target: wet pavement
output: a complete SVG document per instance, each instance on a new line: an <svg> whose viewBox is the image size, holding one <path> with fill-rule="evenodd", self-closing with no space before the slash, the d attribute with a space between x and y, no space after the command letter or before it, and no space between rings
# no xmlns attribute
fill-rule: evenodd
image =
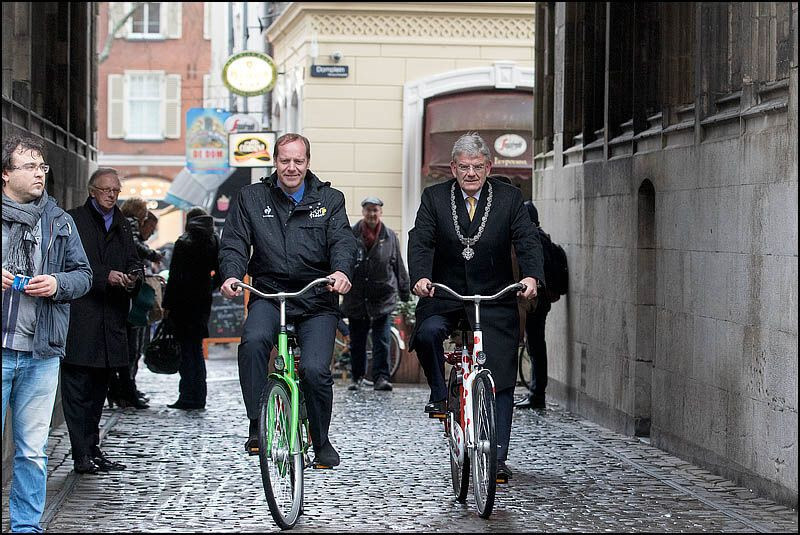
<svg viewBox="0 0 800 535"><path fill-rule="evenodd" d="M396 384L393 392L348 391L344 382L335 384L331 439L343 462L333 471L306 470L305 511L294 531L339 532L425 531L430 532L515 532L536 531L619 532L798 532L797 513L632 437L623 436L579 418L549 402L547 411L516 411L508 465L515 472L508 485L500 485L492 518L483 521L477 514L471 491L465 504L456 503L451 489L449 460L441 422L426 418L421 410L427 398L427 386ZM81 532L278 531L266 506L257 459L243 453L247 422L238 380L234 346L214 346L208 365L208 401L206 411L182 411L165 407L177 399L178 376L154 375L142 366L138 377L139 387L151 397L150 409L104 409L102 448L113 459L128 464L128 470L97 475L80 475L73 473L66 427L53 429L48 446L49 460L48 500L42 525L50 532ZM3 531L8 531L7 486L3 490Z"/></svg>

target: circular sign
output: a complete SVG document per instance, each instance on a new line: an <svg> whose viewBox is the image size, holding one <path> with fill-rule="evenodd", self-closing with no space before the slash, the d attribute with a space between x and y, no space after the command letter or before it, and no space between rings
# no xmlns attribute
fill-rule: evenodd
<svg viewBox="0 0 800 535"><path fill-rule="evenodd" d="M277 79L277 69L272 59L268 55L254 51L244 51L231 56L223 67L222 79L226 87L232 92L242 96L256 96L264 94L273 89Z"/></svg>
<svg viewBox="0 0 800 535"><path fill-rule="evenodd" d="M261 130L261 124L258 118L245 114L234 114L226 119L223 126L227 132L235 133L238 132L253 132Z"/></svg>
<svg viewBox="0 0 800 535"><path fill-rule="evenodd" d="M494 147L495 151L502 156L510 158L516 157L523 154L527 148L527 144L524 138L516 134L505 134L500 136L495 140Z"/></svg>

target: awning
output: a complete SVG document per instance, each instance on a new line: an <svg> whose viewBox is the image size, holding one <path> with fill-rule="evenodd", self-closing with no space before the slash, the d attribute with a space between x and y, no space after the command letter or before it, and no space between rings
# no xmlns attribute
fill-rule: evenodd
<svg viewBox="0 0 800 535"><path fill-rule="evenodd" d="M426 101L422 175L438 180L451 178L450 163L453 144L463 134L469 131L477 131L492 151L493 174L502 174L513 178L530 179L532 175L533 92L492 90L461 93L434 98Z"/></svg>
<svg viewBox="0 0 800 535"><path fill-rule="evenodd" d="M198 173L191 173L185 166L175 177L164 200L182 210L188 210L195 206L200 206L210 212L212 203L216 194L217 189L236 169L227 170L224 174Z"/></svg>

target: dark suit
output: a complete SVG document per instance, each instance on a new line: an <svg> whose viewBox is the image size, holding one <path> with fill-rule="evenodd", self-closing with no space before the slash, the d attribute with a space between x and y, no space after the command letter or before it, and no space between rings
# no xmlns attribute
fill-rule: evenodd
<svg viewBox="0 0 800 535"><path fill-rule="evenodd" d="M88 294L71 302L71 309L65 356L61 368L63 409L70 437L74 459L92 455L99 442L99 425L103 404L107 394L110 368L128 366L128 351L126 325L131 299L140 284L132 291L108 284L108 275L111 269L125 273L141 266L128 222L116 206L110 227L106 231L103 218L88 199L85 204L67 212L72 216L93 272L92 286Z"/></svg>
<svg viewBox="0 0 800 535"><path fill-rule="evenodd" d="M446 285L462 295L490 295L515 282L512 267L512 244L516 252L521 277L543 278L542 247L524 205L520 191L511 185L489 178L483 186L473 220L469 220L462 193L455 179L426 188L423 193L414 228L409 232L408 252L411 288L423 277ZM510 434L513 390L516 380L516 359L519 336L519 317L514 293L500 300L481 304L481 325L484 336L484 349L488 356L487 367L491 370L497 391L498 459L505 461ZM443 290L436 290L434 297L420 299L416 309L416 326L410 342L411 349L415 349L431 389L430 402L445 399L447 394L444 376L442 342L459 317L465 315L474 326L474 304L452 300ZM474 237L478 230L487 205L490 183L493 190L492 204L483 234L473 248L476 254L470 261L461 257L464 246L459 240L454 227L451 204L451 189L454 183L456 213L463 237Z"/></svg>

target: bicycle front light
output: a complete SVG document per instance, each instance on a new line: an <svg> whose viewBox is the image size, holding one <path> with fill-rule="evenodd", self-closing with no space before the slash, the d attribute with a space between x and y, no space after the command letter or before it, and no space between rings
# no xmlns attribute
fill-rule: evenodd
<svg viewBox="0 0 800 535"><path fill-rule="evenodd" d="M476 355L476 361L479 365L483 365L486 363L487 357L486 353L483 351L479 351Z"/></svg>

